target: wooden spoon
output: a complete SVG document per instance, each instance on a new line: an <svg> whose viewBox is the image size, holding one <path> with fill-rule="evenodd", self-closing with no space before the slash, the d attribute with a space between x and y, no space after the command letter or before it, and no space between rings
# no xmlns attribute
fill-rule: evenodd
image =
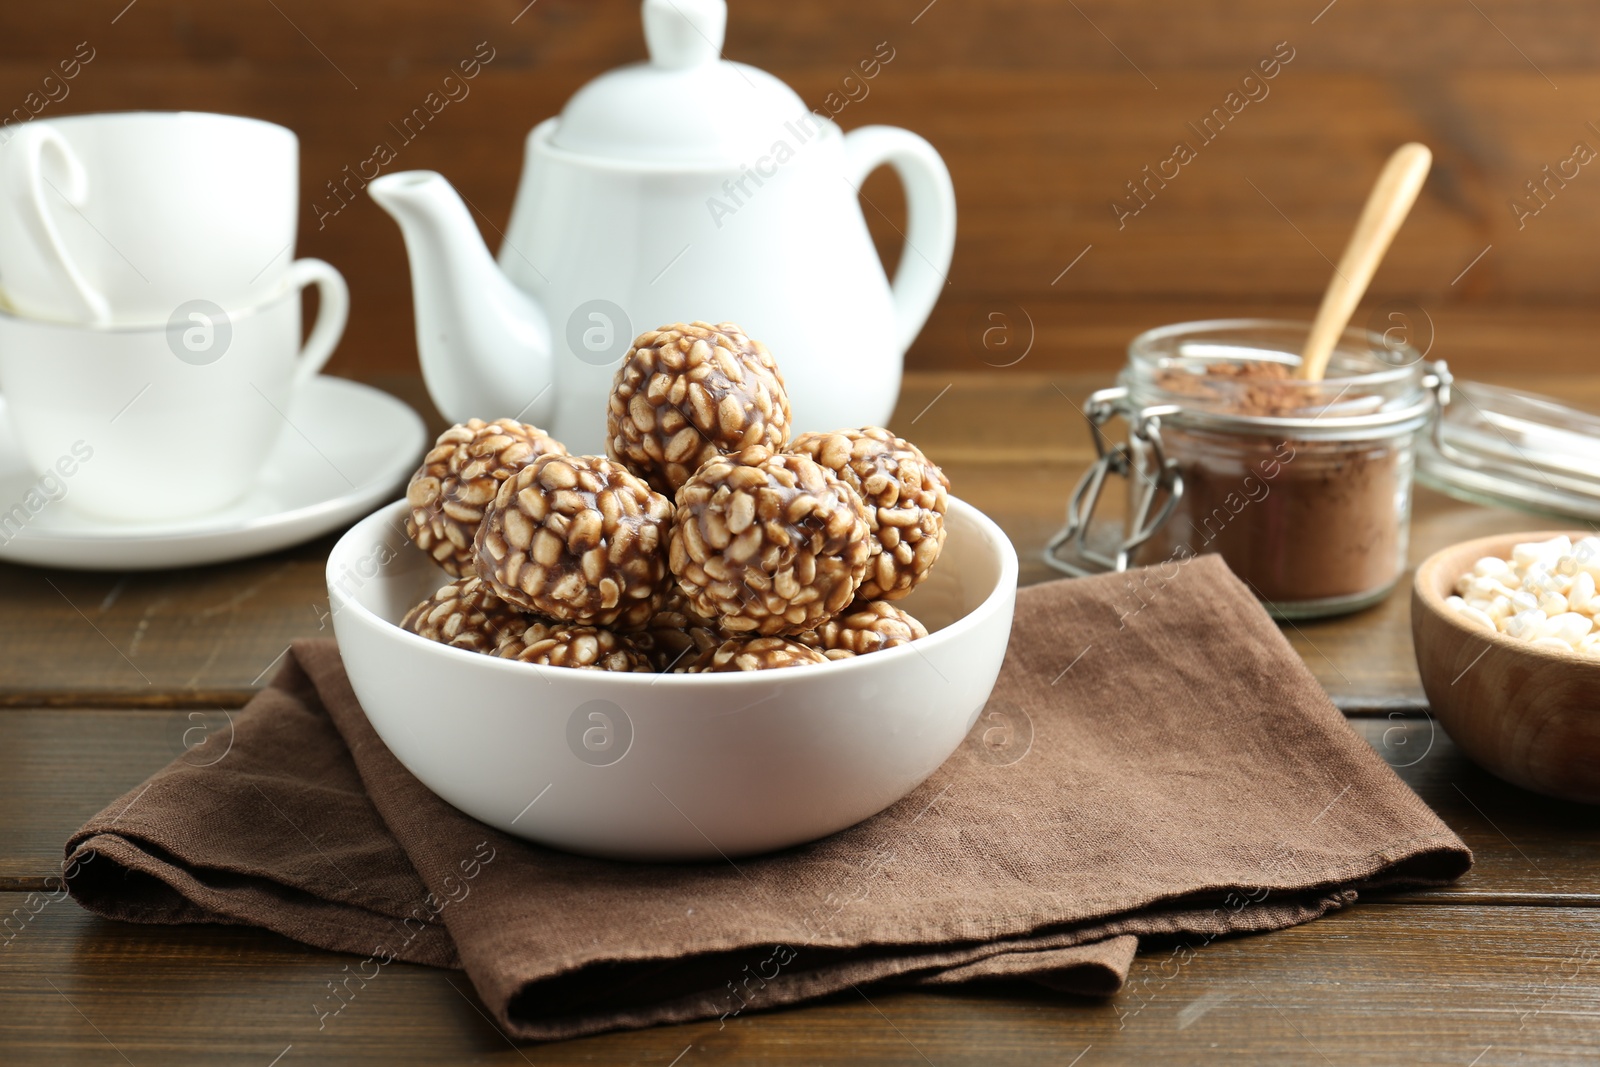
<svg viewBox="0 0 1600 1067"><path fill-rule="evenodd" d="M1390 157L1373 188L1326 291L1304 349L1298 377L1311 381L1321 381L1335 346L1366 291L1375 272L1417 198L1431 166L1432 152L1424 145L1414 142L1400 146Z"/></svg>

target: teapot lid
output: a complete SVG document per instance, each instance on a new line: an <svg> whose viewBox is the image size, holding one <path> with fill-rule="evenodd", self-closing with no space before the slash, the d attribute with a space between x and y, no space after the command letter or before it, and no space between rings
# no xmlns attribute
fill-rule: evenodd
<svg viewBox="0 0 1600 1067"><path fill-rule="evenodd" d="M550 139L553 146L574 153L636 162L739 166L772 149L773 141L783 135L784 124L809 112L801 98L779 79L761 70L721 59L727 13L726 0L643 0L643 21L650 61L618 68L592 80L575 94L563 110Z"/></svg>

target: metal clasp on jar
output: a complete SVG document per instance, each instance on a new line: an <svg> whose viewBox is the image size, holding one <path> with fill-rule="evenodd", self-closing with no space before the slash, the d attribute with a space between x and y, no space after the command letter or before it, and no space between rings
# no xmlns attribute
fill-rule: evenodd
<svg viewBox="0 0 1600 1067"><path fill-rule="evenodd" d="M1048 541L1043 554L1047 564L1069 575L1082 576L1129 569L1134 553L1168 518L1183 492L1183 481L1176 462L1166 455L1160 433L1160 420L1182 410L1173 404L1130 409L1127 388L1119 386L1098 391L1090 397L1084 411L1099 458L1082 475L1068 502L1066 524ZM1144 479L1143 489L1133 495L1132 511L1113 555L1092 547L1087 536L1108 475ZM1129 422L1128 441L1113 444L1108 441L1102 426L1119 414Z"/></svg>
<svg viewBox="0 0 1600 1067"><path fill-rule="evenodd" d="M1445 408L1451 403L1453 378L1446 361L1442 360L1422 364L1427 368L1421 380L1422 387L1432 393L1436 409L1434 413L1436 425Z"/></svg>

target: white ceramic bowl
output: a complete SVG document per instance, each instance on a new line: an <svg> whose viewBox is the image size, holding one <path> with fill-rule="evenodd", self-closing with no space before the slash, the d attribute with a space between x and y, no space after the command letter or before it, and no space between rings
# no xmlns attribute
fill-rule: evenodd
<svg viewBox="0 0 1600 1067"><path fill-rule="evenodd" d="M1015 551L1000 527L974 508L953 498L947 518L948 541L931 576L902 604L928 626L931 635L909 645L827 665L741 674L649 675L538 667L444 646L399 629L404 611L449 579L408 542L400 500L353 526L334 547L326 568L334 627L352 686L375 729L398 759L431 790L467 814L514 835L570 851L641 860L702 859L764 852L823 837L881 811L913 790L960 745L992 691L1009 639L1018 573Z"/></svg>

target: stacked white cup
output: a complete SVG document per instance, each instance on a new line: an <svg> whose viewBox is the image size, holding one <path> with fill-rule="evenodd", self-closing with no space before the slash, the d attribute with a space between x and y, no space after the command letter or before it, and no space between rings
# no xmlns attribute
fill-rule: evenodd
<svg viewBox="0 0 1600 1067"><path fill-rule="evenodd" d="M298 141L289 129L254 119L193 112L129 112L33 120L0 142L0 393L29 462L40 475L73 467L68 505L98 517L135 522L183 519L224 509L248 494L289 416L294 394L320 371L342 335L348 312L348 290L338 270L318 259L294 259L298 196ZM313 283L319 290L319 314L309 337L302 342L300 290Z"/></svg>

